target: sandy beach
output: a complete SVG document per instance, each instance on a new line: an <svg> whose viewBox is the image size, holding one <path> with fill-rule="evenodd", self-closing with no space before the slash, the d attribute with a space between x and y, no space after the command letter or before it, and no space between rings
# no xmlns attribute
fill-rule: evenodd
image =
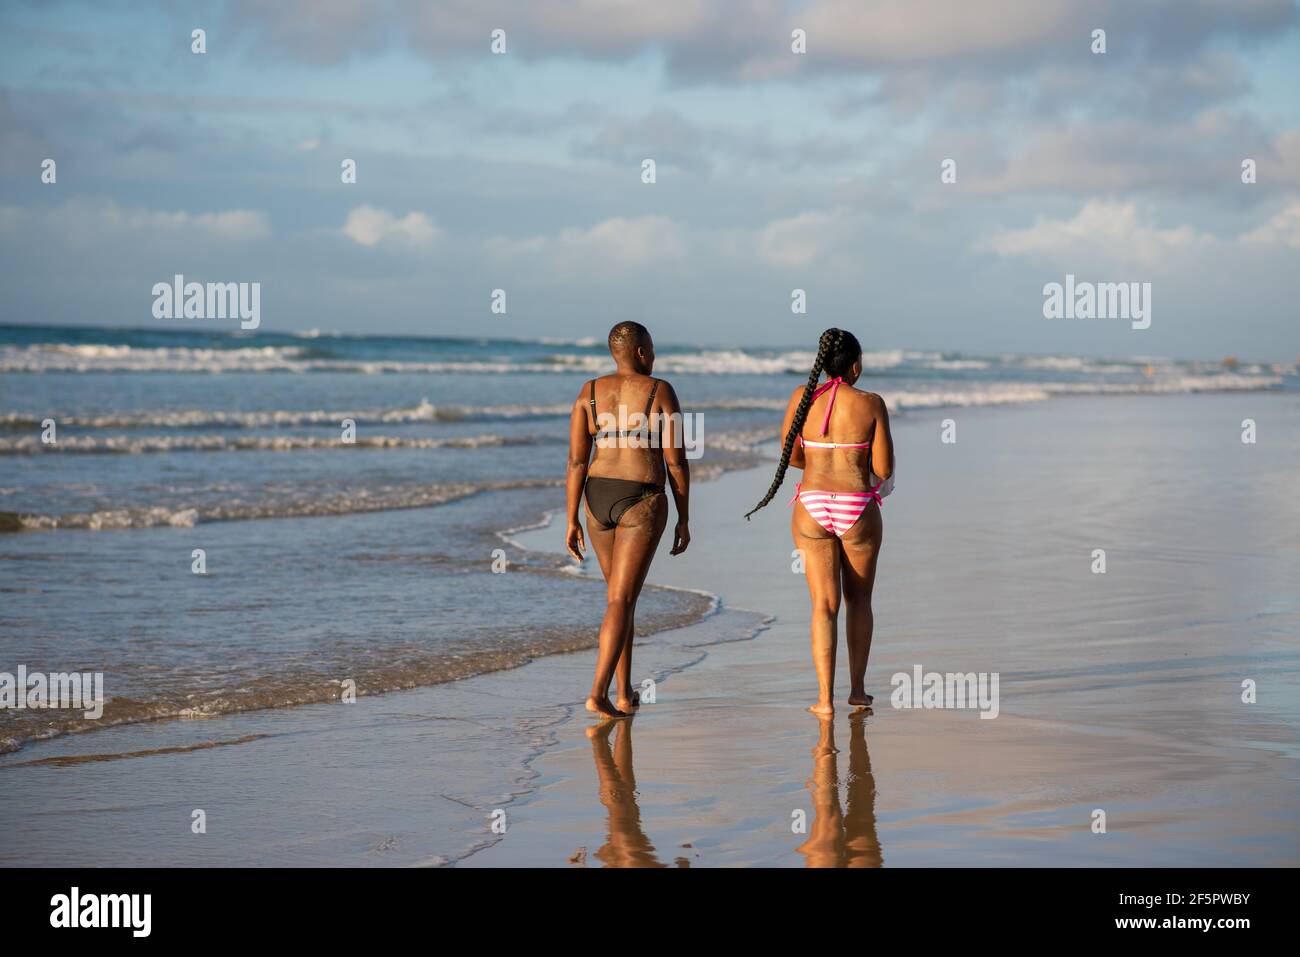
<svg viewBox="0 0 1300 957"><path fill-rule="evenodd" d="M828 723L803 711L813 695L803 578L792 573L787 511L772 505L748 524L739 518L770 479L769 463L696 486L690 552L656 559L651 582L717 594L721 607L701 622L639 640L635 672L655 681L656 697L632 721L602 728L580 709L593 653L552 654L515 669L357 701L131 725L37 743L0 758L5 863L110 865L551 866L1293 865L1300 861L1298 775L1300 522L1293 496L1300 454L1300 399L1284 394L1072 399L1020 407L898 419L899 490L887 502L869 689L878 696L871 714L842 706ZM892 708L890 675L925 671L998 673L1001 700L995 720L973 710ZM553 525L515 535L521 546L556 551L560 534ZM1235 425L1250 414L1267 440L1243 447ZM957 444L938 441L941 417L958 419ZM1093 548L1107 550L1107 573L1091 572ZM1241 682L1257 682L1258 703L1242 703ZM1095 810L1105 810L1106 833L1091 830ZM204 811L207 833L193 833L194 810ZM840 657L839 701L848 688Z"/></svg>

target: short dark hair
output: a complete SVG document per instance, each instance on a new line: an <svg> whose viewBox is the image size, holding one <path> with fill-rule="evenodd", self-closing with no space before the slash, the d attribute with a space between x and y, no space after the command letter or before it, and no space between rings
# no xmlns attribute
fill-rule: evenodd
<svg viewBox="0 0 1300 957"><path fill-rule="evenodd" d="M608 337L608 344L610 352L615 355L634 351L639 346L643 344L649 335L648 329L640 323L633 321L622 321L613 326Z"/></svg>

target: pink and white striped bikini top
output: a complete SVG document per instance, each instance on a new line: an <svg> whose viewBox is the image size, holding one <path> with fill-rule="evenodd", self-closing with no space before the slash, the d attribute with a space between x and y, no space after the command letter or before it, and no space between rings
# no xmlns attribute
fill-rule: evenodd
<svg viewBox="0 0 1300 957"><path fill-rule="evenodd" d="M831 394L826 410L820 435L826 435L833 406L839 387L843 382L843 378L838 376L827 381L814 392L811 401L814 401L829 390ZM801 446L816 448L837 448L870 449L870 442L851 443L818 442L804 440L802 433L799 437Z"/></svg>

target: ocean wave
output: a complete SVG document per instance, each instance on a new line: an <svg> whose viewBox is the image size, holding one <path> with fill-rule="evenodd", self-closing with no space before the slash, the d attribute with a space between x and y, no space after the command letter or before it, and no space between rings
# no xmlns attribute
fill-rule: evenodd
<svg viewBox="0 0 1300 957"><path fill-rule="evenodd" d="M340 439L309 436L268 436L185 435L181 436L107 436L64 436L54 445L46 445L37 435L17 438L0 438L0 455L44 454L138 454L186 451L266 451L285 452L309 450L383 449L438 449L447 448L470 449L522 445L545 444L544 437L484 435L468 437L422 438L386 436L359 436L352 442L345 443Z"/></svg>
<svg viewBox="0 0 1300 957"><path fill-rule="evenodd" d="M463 422L564 417L572 411L569 403L470 405L432 405L426 397L416 406L365 410L146 410L42 416L18 412L0 413L0 432L36 432L45 417L53 418L61 427L96 430L165 429L260 429L321 425L338 426L345 418L363 424L406 424L428 422ZM891 412L944 407L991 406L1042 401L1054 395L1130 395L1267 390L1284 383L1283 376L1221 371L1181 374L1169 367L1138 382L1058 382L970 381L931 388L885 389L882 394ZM174 437L168 436L95 438L82 436L61 438L57 447L46 447L34 436L0 440L0 455L62 450L78 452L159 452L177 450L290 450L343 447L338 439L296 436L243 438L215 436ZM353 448L409 448L476 447L540 443L540 437L505 437L490 435L454 438L359 437ZM784 411L789 397L782 395L707 399L690 403L686 411Z"/></svg>
<svg viewBox="0 0 1300 957"><path fill-rule="evenodd" d="M523 342L532 342L543 345L554 346L587 347L593 347L604 345L606 340L598 337L590 336L570 339L563 338L545 337L529 340L530 339L517 340Z"/></svg>
<svg viewBox="0 0 1300 957"><path fill-rule="evenodd" d="M24 346L7 345L0 349L0 372L140 372L163 371L223 372L230 371L272 371L297 367L310 363L308 347L280 346L246 346L227 349L180 347L141 347L126 345L43 343Z"/></svg>
<svg viewBox="0 0 1300 957"><path fill-rule="evenodd" d="M1002 355L1000 360L1006 364L1028 369L1064 372L1082 372L1091 370L1097 365L1098 360L1085 357L1071 356L1030 356ZM1136 367L1132 365L1113 366L1114 371L1134 372Z"/></svg>
<svg viewBox="0 0 1300 957"><path fill-rule="evenodd" d="M360 424L391 424L545 417L567 415L572 407L568 404L509 404L484 406L445 405L436 407L425 398L416 406L365 410L145 410L108 412L90 415L77 414L40 416L16 412L0 414L0 430L23 431L40 428L44 418L53 418L61 426L94 429L182 428L268 428L313 425L338 425L346 418Z"/></svg>
<svg viewBox="0 0 1300 957"><path fill-rule="evenodd" d="M655 373L725 375L738 374L758 375L785 374L806 375L816 357L813 351L790 351L772 355L754 354L740 350L703 350L693 353L662 352L656 356ZM609 373L611 361L608 356L585 354L556 354L546 360L552 368L591 374ZM862 360L864 369L879 371L903 365L905 357L902 351L863 352Z"/></svg>
<svg viewBox="0 0 1300 957"><path fill-rule="evenodd" d="M612 359L600 352L558 352L511 356L508 351L482 357L376 358L340 356L335 334L311 332L296 335L302 342L330 342L325 345L278 345L219 348L47 343L0 346L0 372L41 373L255 373L259 372L385 374L567 374L600 375L612 372ZM1153 358L1102 359L1072 356L965 356L941 352L882 350L863 353L863 367L870 373L895 375L913 370L931 372L1007 370L1019 372L1082 375L1125 375L1178 373L1294 374L1295 366L1286 364L1187 362ZM806 375L815 357L811 350L703 349L683 352L666 349L657 356L656 372L662 375ZM535 342L546 347L585 346L589 340ZM493 343L481 342L479 349L491 348ZM417 343L412 349L435 347Z"/></svg>
<svg viewBox="0 0 1300 957"><path fill-rule="evenodd" d="M604 374L612 371L612 359L602 354L558 353L521 361L504 358L427 360L344 358L317 353L307 346L240 347L227 349L114 345L42 343L0 348L0 371L27 373L118 373L179 372L183 373L308 372L345 372L362 374L507 373L565 373ZM753 354L740 350L705 350L697 352L664 352L657 357L657 372L684 374L806 374L815 356L811 351L793 351L770 355ZM864 368L880 371L901 365L905 360L902 351L864 353Z"/></svg>
<svg viewBox="0 0 1300 957"><path fill-rule="evenodd" d="M1102 394L1131 395L1265 390L1274 388L1284 381L1281 376L1259 376L1220 372L1206 375L1173 375L1147 381L1118 383L1090 382L971 382L931 388L885 389L880 393L891 413L946 407L992 406L1044 401L1054 395L1081 395ZM738 397L690 404L688 411L727 410L761 410L784 411L789 397Z"/></svg>
<svg viewBox="0 0 1300 957"><path fill-rule="evenodd" d="M986 360L972 359L954 359L936 358L938 359L925 360L920 363L924 368L943 371L986 370L992 367L992 363Z"/></svg>
<svg viewBox="0 0 1300 957"><path fill-rule="evenodd" d="M1151 381L1119 383L1089 382L1056 382L1034 383L998 382L965 387L928 390L892 390L883 394L887 407L891 412L948 407L971 407L1026 403L1044 401L1054 396L1079 395L1146 395L1211 392L1258 391L1274 388L1284 382L1281 376L1251 376L1228 373L1205 375L1175 375Z"/></svg>
<svg viewBox="0 0 1300 957"><path fill-rule="evenodd" d="M1130 395L1268 390L1283 383L1283 377L1216 373L1204 375L1175 375L1156 380L1123 383L1081 382L1051 382L1041 383L1011 382L965 383L943 387L915 389L885 389L881 394L890 413L905 413L910 410L956 407L994 406L1045 401L1055 395ZM738 397L690 404L688 411L727 410L760 410L785 411L789 397Z"/></svg>
<svg viewBox="0 0 1300 957"><path fill-rule="evenodd" d="M302 491L296 494L267 495L260 501L218 501L195 505L169 505L109 507L87 511L52 514L0 511L0 531L44 531L60 529L81 529L99 531L154 527L190 527L209 522L338 515L437 506L482 492L515 489L555 487L563 484L560 478L510 481L450 483L414 486L387 486L329 493Z"/></svg>
<svg viewBox="0 0 1300 957"><path fill-rule="evenodd" d="M1256 391L1272 389L1282 384L1285 379L1280 375L1249 375L1227 372L1205 374L1171 374L1145 382L1129 383L1082 382L1078 383L1046 383L1041 386L1048 393L1058 395L1132 395Z"/></svg>

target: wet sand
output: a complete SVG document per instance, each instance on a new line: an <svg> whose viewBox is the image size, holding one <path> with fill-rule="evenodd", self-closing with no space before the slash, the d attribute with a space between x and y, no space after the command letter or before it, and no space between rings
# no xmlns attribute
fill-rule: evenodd
<svg viewBox="0 0 1300 957"><path fill-rule="evenodd" d="M975 410L896 420L900 490L887 501L869 690L877 695L873 714L852 714L841 652L838 714L826 723L802 710L813 698L804 580L790 571L789 513L775 503L748 524L739 518L770 481L770 467L730 474L693 490L693 544L686 556L657 558L652 581L719 593L724 608L706 621L638 643L636 674L656 679L656 699L632 721L602 727L581 710L593 654L553 655L512 671L341 704L124 727L49 741L0 758L4 865L58 864L591 866L848 865L1293 865L1299 862L1300 556L1294 477L1300 469L1300 400L1289 394L1060 400L1019 409ZM906 710L890 707L889 676L914 669L999 673L1001 713L992 721L971 710ZM1260 421L1261 444L1241 447L1235 425L1248 415ZM525 546L555 548L555 527L517 536ZM958 419L958 445L939 443L939 419ZM1107 574L1092 574L1093 548L1107 550ZM1257 682L1258 703L1241 702L1241 681ZM207 833L191 833L193 809L206 811ZM1090 830L1095 809L1106 811L1106 834Z"/></svg>

